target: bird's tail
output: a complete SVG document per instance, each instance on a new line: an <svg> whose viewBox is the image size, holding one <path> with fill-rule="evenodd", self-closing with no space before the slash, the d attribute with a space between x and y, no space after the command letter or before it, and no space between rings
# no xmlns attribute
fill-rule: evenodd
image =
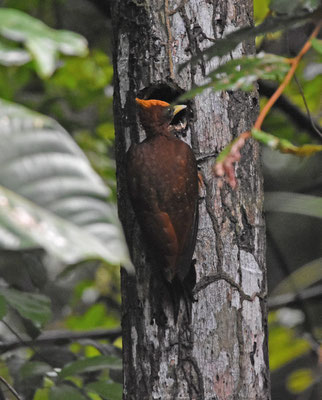
<svg viewBox="0 0 322 400"><path fill-rule="evenodd" d="M179 278L175 277L171 283L167 282L167 287L173 308L173 313L174 323L177 324L179 313L182 308L182 314L184 319L184 315L190 324L191 318L192 304L194 300L191 288L187 283L186 281L181 282Z"/></svg>

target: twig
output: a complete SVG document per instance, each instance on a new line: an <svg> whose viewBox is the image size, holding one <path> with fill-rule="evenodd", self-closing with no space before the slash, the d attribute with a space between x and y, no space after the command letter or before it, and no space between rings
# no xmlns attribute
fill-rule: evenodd
<svg viewBox="0 0 322 400"><path fill-rule="evenodd" d="M309 118L311 123L311 125L316 133L318 134L321 139L322 137L322 130L317 128L317 127L313 119L310 111L301 85L296 75L294 75L294 79L297 85L302 98L304 104Z"/></svg>
<svg viewBox="0 0 322 400"><path fill-rule="evenodd" d="M298 294L294 293L289 293L287 294L279 295L272 297L268 299L268 305L270 311L283 307L298 306ZM315 286L311 288L306 289L299 293L301 299L306 301L311 300L319 300L322 296L322 285L318 285L320 286Z"/></svg>
<svg viewBox="0 0 322 400"><path fill-rule="evenodd" d="M21 400L23 400L13 387L1 376L0 375L0 380L7 388L13 395L16 399Z"/></svg>
<svg viewBox="0 0 322 400"><path fill-rule="evenodd" d="M41 346L51 344L66 344L73 341L77 341L83 339L107 339L112 341L119 337L122 333L121 328L116 328L114 329L98 329L89 331L85 331L77 332L65 330L53 331L48 331L44 332L37 338L33 340L21 338L21 337L17 340L0 343L0 351L1 353L21 347Z"/></svg>
<svg viewBox="0 0 322 400"><path fill-rule="evenodd" d="M298 54L295 58L289 60L291 67L289 71L285 77L283 81L275 92L268 101L260 113L255 123L254 128L260 130L263 122L266 116L274 104L283 92L293 76L301 59L307 52L311 47L311 40L317 36L322 26L322 21L320 21L313 31L312 33Z"/></svg>
<svg viewBox="0 0 322 400"><path fill-rule="evenodd" d="M167 48L170 74L170 78L174 80L174 70L172 56L171 48L172 46L172 37L169 14L169 0L165 0L164 3L164 13L166 29L168 38L167 41Z"/></svg>
<svg viewBox="0 0 322 400"><path fill-rule="evenodd" d="M1 321L14 336L16 336L17 340L17 342L19 342L22 347L26 346L24 339L22 338L20 334L15 331L3 318ZM37 349L34 348L31 342L28 346L29 347L45 362L48 363L48 360L42 355L37 352Z"/></svg>
<svg viewBox="0 0 322 400"><path fill-rule="evenodd" d="M227 152L218 157L217 161L213 168L215 175L222 177L226 175L228 182L233 189L237 185L234 168L234 163L240 160L240 151L243 147L245 143L252 135L251 131L247 131L242 133L239 137L232 142ZM322 26L322 19L317 25L308 39L296 57L289 60L291 67L281 84L270 98L260 113L253 128L259 131L266 116L272 107L281 95L292 78L301 59L311 47L311 40L317 36Z"/></svg>

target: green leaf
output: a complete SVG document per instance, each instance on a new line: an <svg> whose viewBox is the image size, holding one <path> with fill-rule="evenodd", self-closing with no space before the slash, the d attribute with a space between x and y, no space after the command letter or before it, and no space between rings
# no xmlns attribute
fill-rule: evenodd
<svg viewBox="0 0 322 400"><path fill-rule="evenodd" d="M290 274L290 275L277 285L271 294L271 296L278 296L287 294L292 293L300 292L310 286L322 280L322 258L318 258L302 266L295 271Z"/></svg>
<svg viewBox="0 0 322 400"><path fill-rule="evenodd" d="M26 40L25 45L36 62L35 62L36 70L40 77L45 78L50 77L53 73L55 71L55 67L57 55L57 50L53 42L43 37L35 37L30 40Z"/></svg>
<svg viewBox="0 0 322 400"><path fill-rule="evenodd" d="M74 330L89 330L97 327L114 328L119 326L119 318L108 312L105 305L101 303L95 303L90 307L81 315L70 315L66 321L67 327Z"/></svg>
<svg viewBox="0 0 322 400"><path fill-rule="evenodd" d="M103 369L110 368L121 370L122 368L122 363L120 359L116 357L110 356L98 356L80 360L76 361L69 364L63 368L59 375L62 380L69 376L82 373L96 371Z"/></svg>
<svg viewBox="0 0 322 400"><path fill-rule="evenodd" d="M306 353L310 350L310 345L307 340L305 340L302 338L297 338L293 330L289 328L276 324L269 324L269 339L270 361L270 370L274 371L280 368L289 362L302 355Z"/></svg>
<svg viewBox="0 0 322 400"><path fill-rule="evenodd" d="M23 292L13 289L5 288L1 288L0 293L5 299L7 303L12 307L17 310L22 317L29 319L37 326L39 327L43 325L48 322L51 317L51 303L49 298L43 295L39 294Z"/></svg>
<svg viewBox="0 0 322 400"><path fill-rule="evenodd" d="M33 400L49 400L49 388L39 388L35 393Z"/></svg>
<svg viewBox="0 0 322 400"><path fill-rule="evenodd" d="M301 25L312 19L318 11L310 13L305 13L300 16L270 16L266 18L262 24L254 27L247 27L239 29L231 33L222 39L216 40L216 43L198 54L199 55L193 57L187 62L182 64L179 68L179 72L185 67L190 64L194 65L201 60L207 61L216 56L223 56L234 50L237 45L243 41L254 38L257 36L272 32L283 30L296 26Z"/></svg>
<svg viewBox="0 0 322 400"><path fill-rule="evenodd" d="M306 390L307 389L314 383L315 379L314 374L312 370L308 368L302 368L296 370L290 374L287 378L287 380L286 384L287 388L291 393L296 395Z"/></svg>
<svg viewBox="0 0 322 400"><path fill-rule="evenodd" d="M22 380L26 380L35 376L40 376L44 375L49 372L52 371L52 367L48 364L44 362L36 361L27 361L22 367L19 372L19 374L22 379Z"/></svg>
<svg viewBox="0 0 322 400"><path fill-rule="evenodd" d="M287 192L266 192L265 195L265 208L266 212L280 212L291 213L309 216L318 218L322 218L322 198L315 196L302 194Z"/></svg>
<svg viewBox="0 0 322 400"><path fill-rule="evenodd" d="M58 386L54 386L50 388L49 396L49 400L86 400L86 397L82 395L78 389L69 385L65 384L63 384Z"/></svg>
<svg viewBox="0 0 322 400"><path fill-rule="evenodd" d="M25 64L31 60L30 54L26 51L22 49L12 46L9 45L0 40L0 64L4 65L5 66L19 66Z"/></svg>
<svg viewBox="0 0 322 400"><path fill-rule="evenodd" d="M318 152L322 151L322 145L309 144L305 144L301 146L297 146L293 145L290 141L277 137L273 135L260 130L252 129L252 135L256 140L273 149L278 150L283 153L288 153L293 154L299 156L310 156Z"/></svg>
<svg viewBox="0 0 322 400"><path fill-rule="evenodd" d="M96 381L98 382L93 382L87 385L86 388L87 391L96 393L102 397L107 400L122 400L122 391L123 393L122 385L117 383L111 383L104 381Z"/></svg>
<svg viewBox="0 0 322 400"><path fill-rule="evenodd" d="M5 300L3 296L1 294L0 296L0 320L6 315L7 311L7 305Z"/></svg>
<svg viewBox="0 0 322 400"><path fill-rule="evenodd" d="M65 54L82 56L87 54L87 43L84 37L72 32L55 30L47 26L42 22L16 9L2 8L0 11L0 34L6 38L18 42L22 42L26 47L35 60L37 71L41 77L46 78L52 75L56 67L56 62L59 52Z"/></svg>
<svg viewBox="0 0 322 400"><path fill-rule="evenodd" d="M34 395L33 400L49 400L49 391L50 389L46 387L47 388L41 388L37 389L37 390Z"/></svg>
<svg viewBox="0 0 322 400"><path fill-rule="evenodd" d="M322 54L322 40L314 38L310 41L312 42L312 46L315 50L321 54Z"/></svg>
<svg viewBox="0 0 322 400"><path fill-rule="evenodd" d="M91 167L87 159L77 145L60 125L51 119L14 104L0 100L0 185L6 187L0 189L1 196L0 207L0 247L12 249L24 249L30 247L41 246L67 263L75 263L81 260L91 258L101 258L112 264L124 263L125 267L130 265L123 234L118 221L115 208L106 201L110 191Z"/></svg>
<svg viewBox="0 0 322 400"><path fill-rule="evenodd" d="M9 190L0 186L0 222L1 226L0 235L0 247L18 250L39 247L43 248L50 253L67 264L74 264L83 260L96 259L104 260L110 263L117 264L120 262L116 249L115 253L112 251L114 244L107 242L106 245L99 239L89 232L64 219L57 216ZM117 234L116 228L111 224L111 234Z"/></svg>
<svg viewBox="0 0 322 400"><path fill-rule="evenodd" d="M214 91L227 90L250 90L253 88L253 84L259 79L280 79L289 71L289 62L285 58L261 52L255 56L246 56L238 59L234 59L217 68L208 75L211 80L206 84L195 88L185 93L176 101L188 100L208 87L212 87Z"/></svg>
<svg viewBox="0 0 322 400"><path fill-rule="evenodd" d="M256 23L258 22L262 22L268 14L269 10L269 6L270 0L254 0L253 4L254 12L254 19Z"/></svg>

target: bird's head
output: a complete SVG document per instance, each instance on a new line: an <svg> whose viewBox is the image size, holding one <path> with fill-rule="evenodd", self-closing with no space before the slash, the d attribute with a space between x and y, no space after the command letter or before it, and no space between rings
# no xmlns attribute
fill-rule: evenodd
<svg viewBox="0 0 322 400"><path fill-rule="evenodd" d="M166 135L170 133L169 126L175 115L186 107L186 105L180 105L172 106L168 103L160 100L143 100L136 97L136 102L139 108L139 115L141 123L143 127L146 132L147 136Z"/></svg>

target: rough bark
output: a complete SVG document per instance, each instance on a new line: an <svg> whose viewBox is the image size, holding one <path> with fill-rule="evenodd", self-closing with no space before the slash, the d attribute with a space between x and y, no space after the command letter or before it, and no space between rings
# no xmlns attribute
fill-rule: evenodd
<svg viewBox="0 0 322 400"><path fill-rule="evenodd" d="M135 277L122 272L124 385L124 399L216 399L220 400L245 399L269 399L269 382L267 352L265 244L262 210L263 196L259 149L257 144L250 142L244 148L241 161L237 168L238 188L234 191L213 176L212 169L216 155L237 135L250 128L256 117L258 106L257 93L227 92L205 92L194 99L189 105L187 134L184 139L193 147L204 180L199 207L200 213L198 237L195 251L197 280L195 288L196 302L192 303L191 316L182 303L177 325L174 321L172 309L163 292L158 293L153 265L153 259L145 245L131 208L127 194L124 165L125 155L131 141L140 141L145 137L137 121L134 98L142 89L151 88L150 94L169 101L173 93L164 86L153 86L161 83L187 90L195 83L202 82L207 71L217 65L219 60L215 58L209 63L186 68L178 75L178 66L225 34L239 27L252 24L252 0L117 0L112 7L114 42L116 152L119 214L123 224L136 270ZM226 59L254 52L254 45L242 43ZM158 315L156 297L162 302L163 318Z"/></svg>

